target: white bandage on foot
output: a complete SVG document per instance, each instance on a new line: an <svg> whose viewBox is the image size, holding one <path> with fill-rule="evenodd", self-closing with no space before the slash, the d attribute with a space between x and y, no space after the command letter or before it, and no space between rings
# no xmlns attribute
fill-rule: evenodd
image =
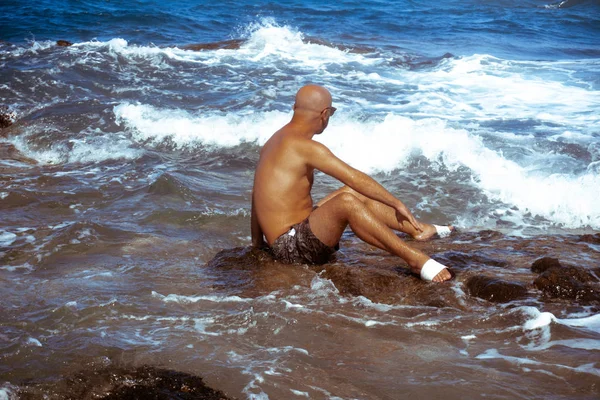
<svg viewBox="0 0 600 400"><path fill-rule="evenodd" d="M432 281L434 277L438 275L442 270L448 268L433 259L429 259L423 266L420 272L421 279L427 281Z"/></svg>
<svg viewBox="0 0 600 400"><path fill-rule="evenodd" d="M437 233L440 238L444 238L448 236L452 233L452 230L447 226L441 226L433 224L433 225L435 228Z"/></svg>

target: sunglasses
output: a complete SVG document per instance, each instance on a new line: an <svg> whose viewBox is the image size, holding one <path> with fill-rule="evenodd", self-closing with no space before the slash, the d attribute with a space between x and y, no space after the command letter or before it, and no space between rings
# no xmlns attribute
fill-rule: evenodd
<svg viewBox="0 0 600 400"><path fill-rule="evenodd" d="M337 109L337 108L332 106L330 107L326 107L322 112L326 110L329 110L330 116L333 116L335 113Z"/></svg>

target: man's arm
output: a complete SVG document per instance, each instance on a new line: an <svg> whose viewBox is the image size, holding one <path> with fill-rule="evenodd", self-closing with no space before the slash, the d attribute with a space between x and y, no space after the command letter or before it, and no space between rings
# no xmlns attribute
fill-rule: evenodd
<svg viewBox="0 0 600 400"><path fill-rule="evenodd" d="M327 147L318 142L312 140L304 143L300 150L310 166L319 170L339 180L353 189L367 197L387 205L394 209L405 218L418 230L422 231L423 227L415 218L404 204L390 193L381 185L371 177L347 164L334 155Z"/></svg>
<svg viewBox="0 0 600 400"><path fill-rule="evenodd" d="M254 200L254 196L252 192L251 218L251 230L252 246L256 248L262 248L265 244L263 236L263 232L259 224L257 216L255 209Z"/></svg>

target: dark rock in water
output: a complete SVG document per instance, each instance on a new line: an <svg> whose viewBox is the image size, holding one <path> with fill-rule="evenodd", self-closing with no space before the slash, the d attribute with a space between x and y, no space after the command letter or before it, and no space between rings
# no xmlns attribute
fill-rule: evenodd
<svg viewBox="0 0 600 400"><path fill-rule="evenodd" d="M74 44L70 42L65 40L59 40L56 42L57 46L66 47L71 46Z"/></svg>
<svg viewBox="0 0 600 400"><path fill-rule="evenodd" d="M416 304L437 307L461 307L446 284L432 284L424 282L407 269L400 268L393 264L389 266L358 262L354 265L338 262L334 262L323 265L304 265L284 264L274 260L268 252L247 247L222 250L210 261L205 265L206 269L218 269L219 280L213 286L229 290L241 290L246 296L263 295L279 289L287 288L297 285L309 286L316 273L322 278L330 280L342 296L363 296L374 302L390 304Z"/></svg>
<svg viewBox="0 0 600 400"><path fill-rule="evenodd" d="M527 288L522 284L514 282L509 282L485 276L473 276L466 283L469 293L472 296L484 299L491 302L504 303L524 298L527 296Z"/></svg>
<svg viewBox="0 0 600 400"><path fill-rule="evenodd" d="M10 126L14 123L15 118L15 114L8 109L8 107L4 106L0 106L0 129L6 128Z"/></svg>
<svg viewBox="0 0 600 400"><path fill-rule="evenodd" d="M30 385L19 388L19 399L57 398L66 399L93 399L116 400L150 399L161 400L175 399L188 400L227 400L231 398L220 391L211 388L206 385L201 377L182 372L146 366L142 366L133 369L119 368L108 368L87 372L82 372L57 383L51 389L46 385ZM46 395L51 392L51 396Z"/></svg>
<svg viewBox="0 0 600 400"><path fill-rule="evenodd" d="M561 268L562 266L557 258L545 257L535 261L532 265L531 270L536 273L542 273L549 269L549 268L556 267Z"/></svg>
<svg viewBox="0 0 600 400"><path fill-rule="evenodd" d="M342 295L363 296L376 303L422 305L441 308L446 307L460 308L452 291L447 288L449 283L428 283L423 281L417 276L412 274L408 269L396 267L374 266L370 263L366 264L351 265L340 263L332 263L321 266L314 266L310 268L319 273L322 278L328 279L332 282Z"/></svg>
<svg viewBox="0 0 600 400"><path fill-rule="evenodd" d="M562 266L557 259L549 258L543 258L536 261L532 266L533 272L542 272L534 281L536 287L549 297L561 299L570 299L578 301L582 303L600 302L600 288L594 287L593 283L598 283L598 279L589 272L583 269L570 266Z"/></svg>
<svg viewBox="0 0 600 400"><path fill-rule="evenodd" d="M595 244L599 244L600 246L600 233L593 234L595 235L589 234L581 235L579 241L589 243Z"/></svg>
<svg viewBox="0 0 600 400"><path fill-rule="evenodd" d="M210 43L189 44L182 47L183 49L188 50L194 51L211 50L230 49L234 50L239 49L244 42L244 40L238 39L231 39L233 40L228 40Z"/></svg>

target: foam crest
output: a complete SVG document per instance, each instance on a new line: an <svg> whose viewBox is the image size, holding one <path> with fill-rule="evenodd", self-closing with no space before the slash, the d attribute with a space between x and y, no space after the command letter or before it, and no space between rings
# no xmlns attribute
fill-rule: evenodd
<svg viewBox="0 0 600 400"><path fill-rule="evenodd" d="M39 52L52 48L56 47L56 42L48 40L49 41L34 41L29 41L29 46L25 47L17 46L12 45L8 47L0 49L0 55L9 55L15 57L29 56L39 54Z"/></svg>
<svg viewBox="0 0 600 400"><path fill-rule="evenodd" d="M545 329L553 323L556 323L567 326L587 329L600 334L600 314L597 314L585 317L577 318L556 318L551 312L540 312L536 307L521 307L520 310L528 316L531 317L523 325L524 330L529 331L539 329Z"/></svg>
<svg viewBox="0 0 600 400"><path fill-rule="evenodd" d="M594 331L595 332L600 333L600 314L596 314L588 317L568 319L555 319L555 321L561 324L573 327L579 327Z"/></svg>
<svg viewBox="0 0 600 400"><path fill-rule="evenodd" d="M196 303L200 301L206 301L219 303L224 302L247 302L251 299L245 299L238 296L217 296L213 295L195 296L187 296L183 295L171 294L165 296L157 292L153 291L151 296L161 300L167 303L172 302L184 304L187 303Z"/></svg>
<svg viewBox="0 0 600 400"><path fill-rule="evenodd" d="M122 38L116 38L106 41L91 41L76 43L71 47L72 51L83 50L87 51L94 50L128 58L141 58L154 59L164 57L179 61L209 65L220 65L224 63L258 65L284 63L288 66L303 67L313 69L318 69L331 65L337 65L351 63L358 63L364 65L372 65L381 63L382 59L353 53L320 43L316 43L306 40L303 33L291 27L278 25L272 18L265 18L256 23L250 24L244 29L242 34L246 39L239 48L231 49L227 48L205 49L198 51L183 49L176 47L163 47L136 45L132 45Z"/></svg>
<svg viewBox="0 0 600 400"><path fill-rule="evenodd" d="M312 68L319 68L331 64L342 64L354 62L366 65L378 64L381 59L369 58L325 45L305 40L304 34L288 26L280 26L272 18L266 18L255 24L251 24L247 30L248 40L241 47L238 52L240 57L254 62L268 60L290 62ZM225 54L228 51L220 51Z"/></svg>
<svg viewBox="0 0 600 400"><path fill-rule="evenodd" d="M520 367L527 371L524 366L534 366L542 368L555 369L564 369L576 372L590 374L600 376L600 369L595 368L593 364L585 364L578 367L572 367L564 365L546 363L534 360L524 357L517 357L500 354L497 349L490 349L475 357L477 359L502 359L518 367ZM554 376L551 372L536 369L537 372L548 373Z"/></svg>
<svg viewBox="0 0 600 400"><path fill-rule="evenodd" d="M0 246L4 246L7 247L14 243L17 239L17 235L11 232L0 230Z"/></svg>
<svg viewBox="0 0 600 400"><path fill-rule="evenodd" d="M124 103L119 105L114 108L117 123L131 129L135 140L148 143L159 144L167 139L180 148L200 146L232 147L245 142L253 142L258 141L261 145L281 126L287 122L288 115L278 112L270 112L248 116L219 114L207 115L193 115L183 110L174 110L158 109L148 105Z"/></svg>
<svg viewBox="0 0 600 400"><path fill-rule="evenodd" d="M18 387L11 384L7 382L4 382L0 388L0 400L14 400L18 399Z"/></svg>
<svg viewBox="0 0 600 400"><path fill-rule="evenodd" d="M7 141L12 144L25 156L45 164L80 163L91 163L100 162L108 160L130 160L138 158L143 154L142 150L132 147L133 143L129 140L117 137L107 135L95 136L90 135L83 139L70 139L68 144L58 142L47 148L40 148L32 146L29 137L35 134L35 129L28 129L24 135L14 136Z"/></svg>

